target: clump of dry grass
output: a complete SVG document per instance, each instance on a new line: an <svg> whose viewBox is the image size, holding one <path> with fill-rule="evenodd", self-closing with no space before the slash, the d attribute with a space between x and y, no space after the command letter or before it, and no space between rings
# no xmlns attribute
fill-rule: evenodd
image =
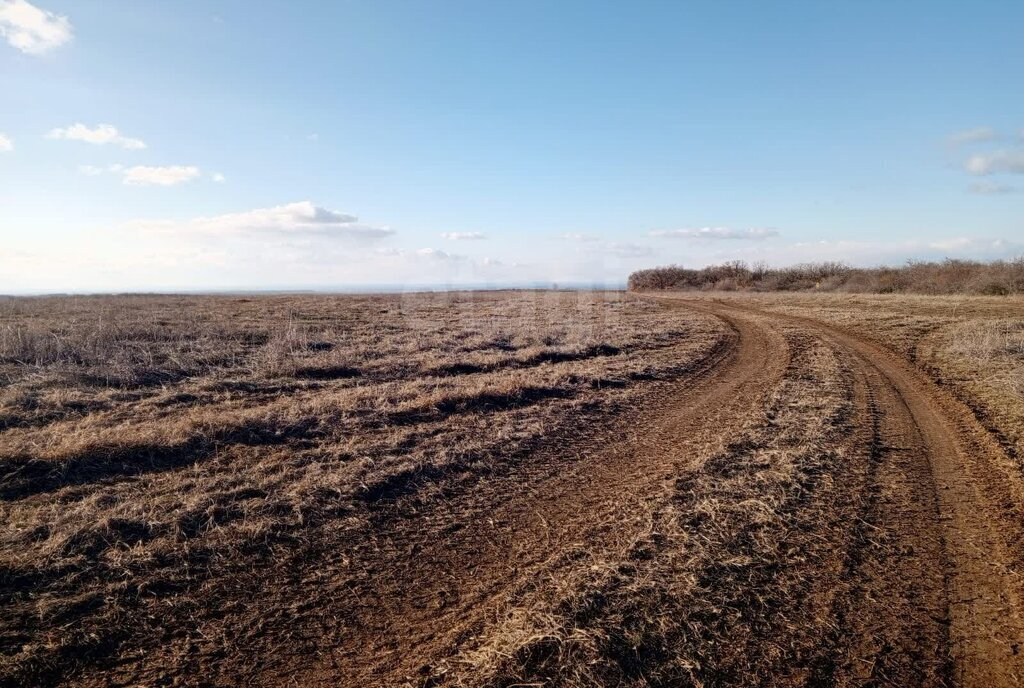
<svg viewBox="0 0 1024 688"><path fill-rule="evenodd" d="M1024 323L1020 319L993 319L986 322L960 323L948 329L947 335L949 342L948 349L951 353L987 364L995 364L999 362L1024 358Z"/></svg>
<svg viewBox="0 0 1024 688"><path fill-rule="evenodd" d="M1024 318L1002 318L996 317L956 323L938 331L922 345L922 358L936 374L952 382L987 425L1018 460L1024 472Z"/></svg>

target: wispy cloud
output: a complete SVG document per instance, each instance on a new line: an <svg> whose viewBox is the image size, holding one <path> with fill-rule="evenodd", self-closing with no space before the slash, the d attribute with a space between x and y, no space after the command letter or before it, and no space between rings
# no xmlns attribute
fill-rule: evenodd
<svg viewBox="0 0 1024 688"><path fill-rule="evenodd" d="M1017 187L990 181L984 181L971 184L968 187L968 192L973 194L986 195L1002 195L1014 193L1018 190Z"/></svg>
<svg viewBox="0 0 1024 688"><path fill-rule="evenodd" d="M971 156L965 163L965 170L969 173L975 175L988 175L998 173L1011 173L1024 174L1024 151L1018 150L1002 150L991 153Z"/></svg>
<svg viewBox="0 0 1024 688"><path fill-rule="evenodd" d="M0 33L11 46L27 54L41 55L70 41L73 36L73 28L68 18L39 8L24 0L0 0Z"/></svg>
<svg viewBox="0 0 1024 688"><path fill-rule="evenodd" d="M142 140L121 135L115 126L108 124L100 124L93 129L81 123L76 123L68 127L52 129L46 136L51 139L80 141L96 145L113 144L129 150L147 148L146 144Z"/></svg>
<svg viewBox="0 0 1024 688"><path fill-rule="evenodd" d="M948 143L955 146L992 141L997 138L997 132L991 127L982 126L960 131L949 135L947 138Z"/></svg>
<svg viewBox="0 0 1024 688"><path fill-rule="evenodd" d="M767 228L753 228L742 230L725 227L704 227L702 228L689 228L670 230L658 230L650 232L650 236L655 237L718 240L761 240L779 236L779 230Z"/></svg>
<svg viewBox="0 0 1024 688"><path fill-rule="evenodd" d="M227 180L222 173L212 173L204 176L198 167L177 165L165 166L138 166L126 167L120 164L111 164L105 167L88 164L78 165L78 173L88 176L98 176L108 173L121 176L123 184L131 186L173 186L201 178L206 178L215 183L223 183Z"/></svg>
<svg viewBox="0 0 1024 688"><path fill-rule="evenodd" d="M163 234L186 234L212 236L243 236L256 234L284 236L300 236L307 235L364 239L377 239L393 235L395 230L385 227L377 227L360 224L355 216L317 206L308 201L294 203L236 213L207 217L202 217L183 222L153 221L136 221L129 224L130 228Z"/></svg>
<svg viewBox="0 0 1024 688"><path fill-rule="evenodd" d="M0 132L0 152L8 152L13 150L13 141L4 134Z"/></svg>
<svg viewBox="0 0 1024 688"><path fill-rule="evenodd" d="M124 171L122 181L125 185L136 186L171 186L187 182L197 178L200 174L199 168L194 166L176 166L134 166Z"/></svg>
<svg viewBox="0 0 1024 688"><path fill-rule="evenodd" d="M470 232L443 232L439 235L445 239L454 241L475 240L485 240L487 237L484 233L476 231L472 231Z"/></svg>

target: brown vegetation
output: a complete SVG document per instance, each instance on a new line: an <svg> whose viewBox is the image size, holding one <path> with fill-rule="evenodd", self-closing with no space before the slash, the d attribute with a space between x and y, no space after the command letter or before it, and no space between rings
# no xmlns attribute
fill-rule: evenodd
<svg viewBox="0 0 1024 688"><path fill-rule="evenodd" d="M948 259L942 262L912 261L899 267L855 268L834 262L810 263L783 268L770 268L763 265L748 266L742 260L696 269L669 266L637 271L630 275L628 282L630 291L670 290L741 291L814 291L831 292L1004 295L1024 293L1024 257L1010 261L983 262Z"/></svg>
<svg viewBox="0 0 1024 688"><path fill-rule="evenodd" d="M499 292L394 296L110 297L7 299L0 306L0 685L706 686L793 685L1009 686L1021 675L1024 589L1015 573L1024 563L1024 303L1014 297L734 293L638 295L559 292Z"/></svg>
<svg viewBox="0 0 1024 688"><path fill-rule="evenodd" d="M261 565L300 543L321 540L338 547L363 536L378 505L399 497L434 493L444 485L507 470L528 458L531 447L631 403L641 390L675 379L716 348L725 330L712 319L676 311L667 322L660 307L616 294L526 292L360 297L98 297L7 299L0 305L0 508L3 514L0 562L0 677L9 685L55 682L79 669L158 642L187 647L196 632L186 624L175 627L163 617L203 606L216 611L218 600L205 588L233 572Z"/></svg>

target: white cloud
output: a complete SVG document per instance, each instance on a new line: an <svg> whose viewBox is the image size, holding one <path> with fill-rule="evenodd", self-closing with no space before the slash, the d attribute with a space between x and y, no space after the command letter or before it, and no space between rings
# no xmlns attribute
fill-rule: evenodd
<svg viewBox="0 0 1024 688"><path fill-rule="evenodd" d="M446 240L485 240L487 237L484 233L475 231L469 232L443 232L439 235Z"/></svg>
<svg viewBox="0 0 1024 688"><path fill-rule="evenodd" d="M73 36L72 26L68 18L39 8L24 0L0 0L0 36L4 37L10 45L25 53L36 55L45 53L70 41Z"/></svg>
<svg viewBox="0 0 1024 688"><path fill-rule="evenodd" d="M306 140L311 141L318 141L319 137L319 133L311 133L305 136Z"/></svg>
<svg viewBox="0 0 1024 688"><path fill-rule="evenodd" d="M218 172L211 175L211 180L216 183L224 183L226 180L226 176Z"/></svg>
<svg viewBox="0 0 1024 688"><path fill-rule="evenodd" d="M727 240L760 240L779 236L778 230L767 228L752 228L744 230L739 230L726 227L705 227L701 228L693 228L651 231L649 236L656 237L702 239Z"/></svg>
<svg viewBox="0 0 1024 688"><path fill-rule="evenodd" d="M1012 186L995 182L985 181L973 183L968 186L968 192L973 194L988 195L1002 195L1016 192L1017 188Z"/></svg>
<svg viewBox="0 0 1024 688"><path fill-rule="evenodd" d="M0 152L8 152L13 150L13 141L4 134L0 132Z"/></svg>
<svg viewBox="0 0 1024 688"><path fill-rule="evenodd" d="M147 146L142 140L122 136L115 126L108 124L100 124L92 129L82 123L76 123L68 127L52 129L46 136L51 139L76 140L96 145L114 144L126 149L143 149Z"/></svg>
<svg viewBox="0 0 1024 688"><path fill-rule="evenodd" d="M123 183L127 185L140 186L171 186L186 182L196 178L201 174L199 168L194 166L135 166L124 170Z"/></svg>
<svg viewBox="0 0 1024 688"><path fill-rule="evenodd" d="M953 133L947 137L947 142L953 145L960 145L992 141L997 138L997 134L995 130L989 127L978 127Z"/></svg>
<svg viewBox="0 0 1024 688"><path fill-rule="evenodd" d="M132 228L162 234L194 234L212 236L243 236L249 234L272 234L280 236L307 236L311 235L368 239L382 238L394 234L393 229L359 224L355 216L313 205L309 200L274 207L257 209L245 212L198 218L184 222L152 221L137 221L129 224Z"/></svg>
<svg viewBox="0 0 1024 688"><path fill-rule="evenodd" d="M135 166L128 168L120 164L112 164L104 168L89 164L78 165L79 173L88 176L99 176L107 172L121 175L123 184L133 186L171 186L187 182L200 177L202 172L196 166ZM223 175L213 174L210 178L215 182L224 182Z"/></svg>
<svg viewBox="0 0 1024 688"><path fill-rule="evenodd" d="M1024 174L1024 151L1001 150L988 154L982 154L971 156L965 163L965 168L968 173L975 175L988 175L1003 172Z"/></svg>

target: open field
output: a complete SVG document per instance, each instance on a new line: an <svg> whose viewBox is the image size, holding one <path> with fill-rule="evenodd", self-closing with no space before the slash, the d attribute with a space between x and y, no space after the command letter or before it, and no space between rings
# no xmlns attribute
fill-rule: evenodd
<svg viewBox="0 0 1024 688"><path fill-rule="evenodd" d="M0 685L705 686L794 685L1009 686L1024 682L1024 466L1024 301L1016 297L815 294L479 292L405 296L83 297L1 300L0 310Z"/></svg>

